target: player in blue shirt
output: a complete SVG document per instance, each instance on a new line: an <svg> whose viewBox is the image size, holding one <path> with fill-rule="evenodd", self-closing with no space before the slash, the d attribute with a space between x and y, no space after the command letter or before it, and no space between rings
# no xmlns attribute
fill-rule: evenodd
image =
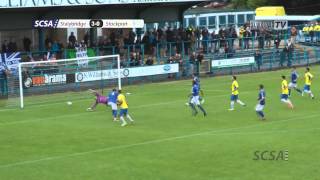
<svg viewBox="0 0 320 180"><path fill-rule="evenodd" d="M204 104L205 101L203 97L204 95L202 90L200 86L200 81L199 77L195 74L193 74L193 81L199 86L200 94L199 99L201 104Z"/></svg>
<svg viewBox="0 0 320 180"><path fill-rule="evenodd" d="M200 87L200 81L199 77L195 74L193 74L192 77L192 81L196 84L198 85L200 94L199 96L199 100L201 104L204 104L204 100L205 101L203 97L203 92ZM186 103L187 106L189 106L191 102L192 97L193 96L189 97L189 102Z"/></svg>
<svg viewBox="0 0 320 180"><path fill-rule="evenodd" d="M296 67L293 67L291 74L291 82L289 84L289 96L291 96L291 90L294 89L301 94L302 94L302 93L301 89L298 88L297 81L298 81L299 75L296 70Z"/></svg>
<svg viewBox="0 0 320 180"><path fill-rule="evenodd" d="M258 105L257 103L255 110L256 108L256 110L257 115L262 119L260 120L265 120L265 116L263 112L264 106L265 106L265 102L266 94L264 89L264 85L260 84L259 87L258 101Z"/></svg>
<svg viewBox="0 0 320 180"><path fill-rule="evenodd" d="M205 117L207 114L205 110L201 105L200 103L199 96L200 89L198 84L194 81L193 80L192 85L193 85L191 94L190 96L192 97L190 102L189 105L192 109L194 117L196 114L197 116L198 110L197 112L196 105L203 113Z"/></svg>
<svg viewBox="0 0 320 180"><path fill-rule="evenodd" d="M117 121L117 103L118 93L116 89L113 89L108 95L108 105L111 106L113 119L115 121Z"/></svg>

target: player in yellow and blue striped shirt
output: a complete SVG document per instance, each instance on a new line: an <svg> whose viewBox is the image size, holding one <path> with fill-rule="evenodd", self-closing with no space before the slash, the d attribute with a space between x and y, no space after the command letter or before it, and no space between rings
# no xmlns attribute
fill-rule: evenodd
<svg viewBox="0 0 320 180"><path fill-rule="evenodd" d="M120 109L120 114L119 112L120 119L122 123L121 126L126 126L127 124L127 123L124 118L125 115L130 122L134 122L134 121L128 113L128 105L125 95L123 95L121 90L118 90L117 104L119 105Z"/></svg>
<svg viewBox="0 0 320 180"><path fill-rule="evenodd" d="M231 100L230 109L228 110L232 111L234 110L234 106L235 102L236 102L243 106L246 106L245 103L244 103L240 100L238 96L239 96L239 85L237 81L237 77L235 76L232 77L231 93Z"/></svg>
<svg viewBox="0 0 320 180"><path fill-rule="evenodd" d="M310 72L310 68L307 67L306 69L305 76L305 84L304 89L302 95L303 97L304 93L310 94L309 95L313 100L314 98L314 96L311 90L311 86L313 78L313 76Z"/></svg>
<svg viewBox="0 0 320 180"><path fill-rule="evenodd" d="M289 108L293 109L293 105L289 98L289 90L288 83L285 76L284 75L282 76L281 91L282 91L281 96L281 101L286 104L287 104Z"/></svg>

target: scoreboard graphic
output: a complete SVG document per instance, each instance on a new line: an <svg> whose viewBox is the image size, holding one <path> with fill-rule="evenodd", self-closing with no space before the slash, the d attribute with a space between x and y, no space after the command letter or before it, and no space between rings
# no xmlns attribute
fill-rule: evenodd
<svg viewBox="0 0 320 180"><path fill-rule="evenodd" d="M34 20L33 23L33 27L36 28L143 28L144 26L144 20L142 19L50 19L48 20Z"/></svg>

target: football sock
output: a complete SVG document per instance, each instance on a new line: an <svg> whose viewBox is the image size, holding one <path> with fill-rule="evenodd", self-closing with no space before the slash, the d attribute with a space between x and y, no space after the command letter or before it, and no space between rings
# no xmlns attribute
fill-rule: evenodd
<svg viewBox="0 0 320 180"><path fill-rule="evenodd" d="M194 115L197 114L197 111L193 103L190 103L190 106L192 110Z"/></svg>
<svg viewBox="0 0 320 180"><path fill-rule="evenodd" d="M310 96L313 100L314 96L312 92L311 91Z"/></svg>
<svg viewBox="0 0 320 180"><path fill-rule="evenodd" d="M242 100L237 100L237 104L238 103L243 106L246 104L241 101Z"/></svg>
<svg viewBox="0 0 320 180"><path fill-rule="evenodd" d="M232 101L231 100L230 109L234 109L234 105L235 103L236 102Z"/></svg>
<svg viewBox="0 0 320 180"><path fill-rule="evenodd" d="M127 117L132 123L134 121L128 113Z"/></svg>
<svg viewBox="0 0 320 180"><path fill-rule="evenodd" d="M204 108L200 105L198 105L198 107L203 113L205 116L207 114Z"/></svg>
<svg viewBox="0 0 320 180"><path fill-rule="evenodd" d="M120 118L120 119L123 124L126 124L126 122L124 118L123 117L122 115Z"/></svg>
<svg viewBox="0 0 320 180"><path fill-rule="evenodd" d="M264 118L264 114L263 111L257 111L258 115L262 118Z"/></svg>
<svg viewBox="0 0 320 180"><path fill-rule="evenodd" d="M112 110L112 114L115 119L117 116L117 110Z"/></svg>
<svg viewBox="0 0 320 180"><path fill-rule="evenodd" d="M301 94L303 92L298 88L294 89Z"/></svg>

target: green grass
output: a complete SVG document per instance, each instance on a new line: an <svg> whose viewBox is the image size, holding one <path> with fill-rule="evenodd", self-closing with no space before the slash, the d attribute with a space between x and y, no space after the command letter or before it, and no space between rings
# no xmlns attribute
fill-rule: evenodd
<svg viewBox="0 0 320 180"><path fill-rule="evenodd" d="M320 129L319 99L312 100L307 97L302 97L294 92L291 99L296 107L292 111L279 101L281 79L280 75L284 74L289 75L289 70L281 71L239 75L240 93L241 100L247 103L247 107L236 106L236 111L228 112L231 80L230 76L207 78L201 79L201 85L205 93L205 108L208 112L208 117L204 118L200 113L197 117L191 116L191 111L185 104L191 85L190 80L164 83L149 84L125 87L125 91L133 93L128 97L130 107L129 110L136 123L131 126L122 128L118 122L112 122L110 109L101 106L94 112L86 112L85 109L91 104L92 98L74 101L72 106L67 106L65 102L36 106L27 107L23 110L5 109L0 111L0 179L7 180L15 179L50 180L64 179L79 180L181 180L229 179L260 180L283 179L312 180L319 179L319 172L320 147L319 143ZM256 103L259 82L266 86L267 98L267 103L265 111L267 119L265 122L259 121L254 110ZM274 151L289 150L289 160L254 160L254 151ZM320 83L319 76L320 67L313 67L312 71L315 76L314 84L312 88L316 96L319 96ZM303 69L299 69L300 75L304 74ZM303 83L301 78L300 83L301 88Z"/></svg>

